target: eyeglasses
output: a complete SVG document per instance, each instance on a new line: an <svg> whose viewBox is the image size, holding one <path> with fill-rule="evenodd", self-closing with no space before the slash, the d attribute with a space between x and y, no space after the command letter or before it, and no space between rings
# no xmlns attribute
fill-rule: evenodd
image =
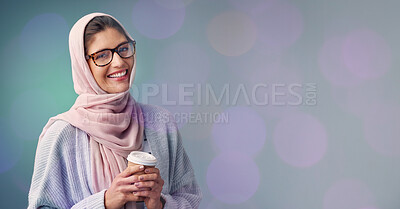
<svg viewBox="0 0 400 209"><path fill-rule="evenodd" d="M136 42L134 39L133 41L129 41L121 44L116 47L117 48L111 49L104 49L100 51L93 53L89 55L86 55L86 59L92 59L95 65L99 67L102 67L108 65L113 59L114 52L115 52L122 58L128 58L132 57L135 53L135 48Z"/></svg>

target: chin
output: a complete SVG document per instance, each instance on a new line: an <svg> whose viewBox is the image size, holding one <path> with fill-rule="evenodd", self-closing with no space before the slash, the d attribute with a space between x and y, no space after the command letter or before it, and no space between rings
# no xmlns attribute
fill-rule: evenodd
<svg viewBox="0 0 400 209"><path fill-rule="evenodd" d="M121 93L126 91L130 89L128 88L122 88L117 90L113 93Z"/></svg>
<svg viewBox="0 0 400 209"><path fill-rule="evenodd" d="M126 84L126 85L122 87L123 86L120 86L115 88L109 89L111 88L107 89L102 89L105 91L110 94L121 93L126 91L129 90L129 84Z"/></svg>

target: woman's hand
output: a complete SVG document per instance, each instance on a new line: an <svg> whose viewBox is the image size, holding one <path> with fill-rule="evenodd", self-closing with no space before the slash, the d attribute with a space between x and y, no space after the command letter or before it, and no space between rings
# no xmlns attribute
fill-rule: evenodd
<svg viewBox="0 0 400 209"><path fill-rule="evenodd" d="M146 168L145 170L145 174L140 175L136 175L134 176L138 176L139 181L134 184L137 188L142 189L145 191L140 191L134 192L134 195L138 197L144 197L144 201L148 209L160 209L162 208L162 204L160 198L162 189L164 184L164 180L161 178L160 174L159 169L155 168Z"/></svg>
<svg viewBox="0 0 400 209"><path fill-rule="evenodd" d="M106 209L120 209L126 202L131 201L143 201L145 197L140 197L132 193L144 190L149 190L149 188L139 188L134 185L134 183L139 181L138 179L139 175L132 175L138 172L142 172L144 170L144 166L140 165L135 166L129 166L114 179L109 189L105 193L105 199L104 197L105 202L104 204Z"/></svg>

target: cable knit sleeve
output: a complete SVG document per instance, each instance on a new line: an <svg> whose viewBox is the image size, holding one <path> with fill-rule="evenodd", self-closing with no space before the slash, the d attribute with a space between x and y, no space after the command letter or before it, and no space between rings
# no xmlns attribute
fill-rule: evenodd
<svg viewBox="0 0 400 209"><path fill-rule="evenodd" d="M38 208L104 208L104 190L100 192L93 194L91 190L90 167L88 163L90 160L88 144L85 133L81 131L64 121L58 120L52 124L38 145L36 153L34 169L29 195L29 209Z"/></svg>

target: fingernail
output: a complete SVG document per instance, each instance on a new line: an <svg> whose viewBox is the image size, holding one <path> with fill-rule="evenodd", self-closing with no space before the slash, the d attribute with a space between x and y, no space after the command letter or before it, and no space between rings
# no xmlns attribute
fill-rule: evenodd
<svg viewBox="0 0 400 209"><path fill-rule="evenodd" d="M133 184L136 186L140 186L140 183L136 182L138 183Z"/></svg>
<svg viewBox="0 0 400 209"><path fill-rule="evenodd" d="M142 164L140 167L141 170L145 168L144 167Z"/></svg>
<svg viewBox="0 0 400 209"><path fill-rule="evenodd" d="M133 194L137 194L136 190L134 193L133 191Z"/></svg>
<svg viewBox="0 0 400 209"><path fill-rule="evenodd" d="M146 169L145 171L146 173L150 172L149 169Z"/></svg>
<svg viewBox="0 0 400 209"><path fill-rule="evenodd" d="M144 180L144 177L142 176L141 175L140 180Z"/></svg>

